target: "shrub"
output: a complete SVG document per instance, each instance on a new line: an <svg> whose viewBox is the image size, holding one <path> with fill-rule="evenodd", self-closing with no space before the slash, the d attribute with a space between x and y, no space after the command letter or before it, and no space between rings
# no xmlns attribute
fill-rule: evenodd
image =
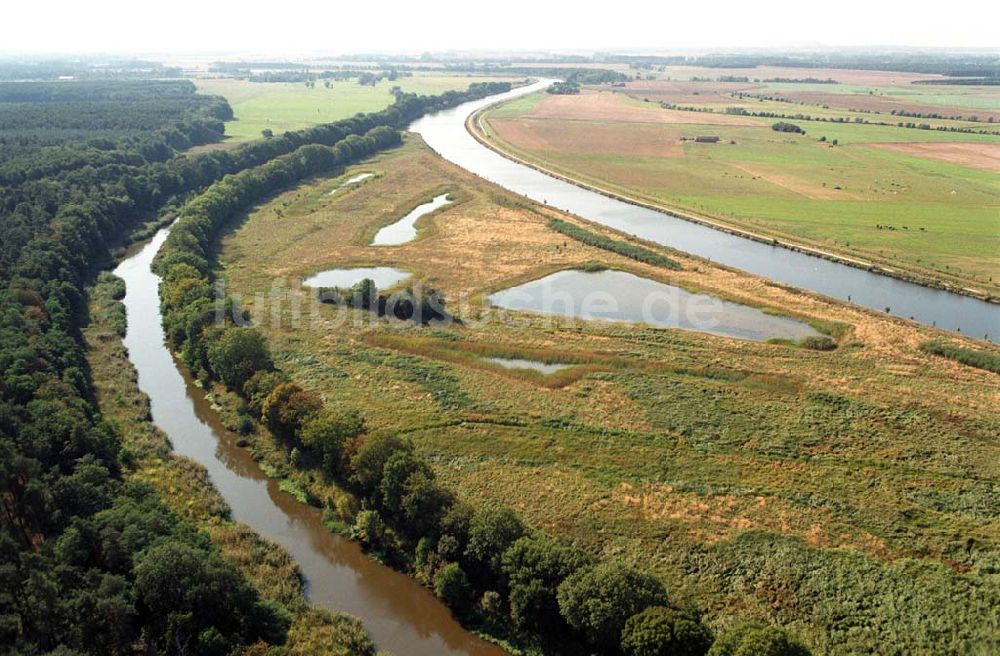
<svg viewBox="0 0 1000 656"><path fill-rule="evenodd" d="M621 647L625 656L659 656L663 654L674 656L705 656L712 643L711 631L695 617L663 606L652 606L629 618L622 632Z"/></svg>
<svg viewBox="0 0 1000 656"><path fill-rule="evenodd" d="M717 639L708 652L708 656L810 656L809 650L798 642L793 640L780 628L767 626L751 623L745 623L722 635Z"/></svg>
<svg viewBox="0 0 1000 656"><path fill-rule="evenodd" d="M451 563L442 568L434 577L434 594L449 607L458 612L466 610L471 602L472 598L472 589L465 573L457 563Z"/></svg>
<svg viewBox="0 0 1000 656"><path fill-rule="evenodd" d="M772 130L781 132L805 134L805 131L797 125L791 123L778 121L772 125Z"/></svg>
<svg viewBox="0 0 1000 656"><path fill-rule="evenodd" d="M283 383L288 382L288 377L281 371L274 370L270 371L258 371L244 384L242 392L247 401L250 408L259 418L262 414L264 402L274 389Z"/></svg>
<svg viewBox="0 0 1000 656"><path fill-rule="evenodd" d="M262 410L263 415L272 431L277 435L287 440L293 440L303 425L322 409L322 403L318 396L303 389L295 383L283 383L274 389L264 402Z"/></svg>
<svg viewBox="0 0 1000 656"><path fill-rule="evenodd" d="M681 265L675 261L650 249L624 241L614 239L588 230L569 222L554 218L549 221L550 228L582 243L622 255L637 261L675 270L681 269ZM584 270L601 270L599 269L587 269L585 264Z"/></svg>
<svg viewBox="0 0 1000 656"><path fill-rule="evenodd" d="M363 510L358 513L352 531L352 536L368 548L373 549L379 549L384 545L385 533L385 525L381 517L377 511L371 510Z"/></svg>
<svg viewBox="0 0 1000 656"><path fill-rule="evenodd" d="M659 579L647 573L616 563L607 563L580 570L570 576L558 587L557 598L561 614L571 627L583 633L591 643L609 650L618 648L621 634L627 620L648 607L667 604L667 593Z"/></svg>
<svg viewBox="0 0 1000 656"><path fill-rule="evenodd" d="M584 552L560 546L545 536L526 536L518 539L502 555L502 572L509 586L509 594L512 621L518 626L531 626L541 628L560 620L556 589L567 577L588 563L589 558Z"/></svg>
<svg viewBox="0 0 1000 656"><path fill-rule="evenodd" d="M228 388L240 391L248 380L257 372L273 369L273 365L270 353L264 339L255 328L226 327L220 336L209 344L207 351L208 361L213 372Z"/></svg>
<svg viewBox="0 0 1000 656"><path fill-rule="evenodd" d="M508 508L490 508L478 512L472 517L469 527L469 535L465 553L466 558L476 570L477 577L484 579L494 579L500 572L500 562L503 554L515 541L526 533L525 527L514 511Z"/></svg>
<svg viewBox="0 0 1000 656"><path fill-rule="evenodd" d="M837 348L836 342L831 338L827 336L813 335L800 339L798 344L803 348L820 351L831 351Z"/></svg>
<svg viewBox="0 0 1000 656"><path fill-rule="evenodd" d="M357 412L324 410L309 418L304 424L300 432L300 440L303 446L320 458L324 472L333 477L341 477L345 472L345 445L349 439L362 433L364 429L363 419Z"/></svg>
<svg viewBox="0 0 1000 656"><path fill-rule="evenodd" d="M943 342L939 340L931 340L920 345L920 349L927 353L951 359L966 365L1000 374L1000 353L961 347L954 344Z"/></svg>

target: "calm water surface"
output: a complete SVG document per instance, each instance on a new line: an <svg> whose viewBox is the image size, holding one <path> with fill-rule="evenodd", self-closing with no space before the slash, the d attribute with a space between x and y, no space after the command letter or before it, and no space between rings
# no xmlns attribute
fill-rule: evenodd
<svg viewBox="0 0 1000 656"><path fill-rule="evenodd" d="M565 182L505 158L478 143L465 128L466 118L475 111L500 100L510 99L544 89L552 80L544 80L537 83L421 118L413 123L409 129L420 134L429 146L447 159L480 176L514 192L618 230L777 281L883 311L888 307L892 314L949 330L957 330L978 338L988 336L995 341L1000 332L1000 306L973 298L929 288L795 251L735 236L658 211L632 205Z"/></svg>
<svg viewBox="0 0 1000 656"><path fill-rule="evenodd" d="M358 616L381 648L400 656L500 656L507 653L464 630L433 595L410 578L381 565L366 556L357 544L335 535L322 524L320 511L301 503L279 489L277 481L267 478L246 450L236 446L236 436L222 427L201 390L182 374L164 344L158 295L159 278L150 271L151 260L166 238L167 230L160 231L144 249L118 266L116 273L125 280L127 291L124 300L129 325L124 342L138 374L139 386L150 398L154 423L168 434L175 451L206 466L213 483L231 507L234 518L289 550L306 578L310 602L325 608Z"/></svg>
<svg viewBox="0 0 1000 656"><path fill-rule="evenodd" d="M363 173L353 176L342 183L336 188L329 193L329 195L334 195L341 189L358 183L374 176L374 173Z"/></svg>
<svg viewBox="0 0 1000 656"><path fill-rule="evenodd" d="M551 374L561 370L566 369L574 365L557 363L546 363L541 361L517 358L508 358L490 357L485 359L490 362L507 369L527 369L537 371L545 375Z"/></svg>
<svg viewBox="0 0 1000 656"><path fill-rule="evenodd" d="M377 289L384 289L392 286L410 277L410 272L390 267L356 267L325 270L303 280L303 285L311 287L328 287L349 288L366 278L373 280Z"/></svg>
<svg viewBox="0 0 1000 656"><path fill-rule="evenodd" d="M693 294L680 288L622 271L610 270L593 273L576 270L565 270L488 296L489 303L500 308L584 319L643 323L659 327L679 328L744 339L760 341L776 338L795 340L819 334L806 323L785 317L769 315L756 308L722 300L705 294Z"/></svg>
<svg viewBox="0 0 1000 656"><path fill-rule="evenodd" d="M413 240L417 234L415 224L418 219L450 203L447 192L434 198L430 201L420 205L396 222L380 229L376 234L372 242L373 245L399 245Z"/></svg>

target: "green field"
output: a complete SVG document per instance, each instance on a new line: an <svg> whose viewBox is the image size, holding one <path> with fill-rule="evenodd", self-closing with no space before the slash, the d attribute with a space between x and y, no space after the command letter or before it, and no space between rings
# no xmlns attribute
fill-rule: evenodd
<svg viewBox="0 0 1000 656"><path fill-rule="evenodd" d="M257 207L224 238L219 258L228 289L262 312L260 324L279 366L333 407L361 410L371 433L408 435L444 481L476 505L499 502L516 508L531 525L597 555L651 568L665 581L674 602L703 608L712 627L720 630L741 619L756 618L786 626L819 654L890 653L967 653L996 644L994 609L1000 601L996 578L998 453L995 375L927 354L919 348L934 332L763 284L759 280L658 249L683 266L677 271L638 262L575 241L549 227L552 210L532 207L436 157L412 135L403 147L346 170L336 178L302 184ZM324 304L318 314L338 328L311 319L292 324L293 307L309 308L310 290L295 285L300 277L329 267L371 265L402 266L452 299L469 296L474 314L484 293L590 261L830 324L846 324L838 350L826 353L677 331L611 324L582 326L519 316L513 325L496 317L446 329L399 327L382 320L351 326L350 310ZM369 247L370 236L432 193L456 193L456 203L418 223L418 239L400 247ZM259 441L254 453L324 500L343 495L310 471L295 470L281 444ZM500 369L483 356L539 358L576 364L553 378ZM328 195L342 180L361 171L380 174L348 192Z"/></svg>
<svg viewBox="0 0 1000 656"><path fill-rule="evenodd" d="M411 77L402 77L394 81L383 80L373 86L362 86L355 80L332 82L328 89L319 81L314 88L307 88L304 83L263 83L229 78L203 79L194 80L200 93L224 96L233 108L236 120L226 125L226 136L233 141L242 141L260 138L262 129L270 128L275 134L350 117L360 112L379 111L394 101L390 91L396 85L408 92L432 95L455 89L463 89L473 82L488 81L496 78L455 75L430 75L418 74Z"/></svg>
<svg viewBox="0 0 1000 656"><path fill-rule="evenodd" d="M743 119L741 125L718 125L726 116L682 113L694 123L675 123L661 117L669 113L652 103L618 97L622 118L608 117L606 98L599 117L591 108L598 94L575 96L562 114L540 111L555 100L541 96L519 100L491 111L484 122L496 144L557 172L627 196L717 220L751 231L993 293L1000 289L997 265L1000 245L1000 178L993 170L885 149L872 144L957 144L983 144L996 149L1000 137L862 124L787 120L807 130L805 135L774 132L769 126L778 119ZM720 144L698 144L680 139L704 135L721 136Z"/></svg>

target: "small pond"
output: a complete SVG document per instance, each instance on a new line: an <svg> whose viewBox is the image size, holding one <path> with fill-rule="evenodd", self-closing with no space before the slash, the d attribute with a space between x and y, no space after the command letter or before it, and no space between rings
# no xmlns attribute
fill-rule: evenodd
<svg viewBox="0 0 1000 656"><path fill-rule="evenodd" d="M576 270L565 270L491 295L487 300L493 305L505 309L584 319L643 323L659 327L677 328L757 341L779 338L797 340L818 333L806 323L790 318L770 315L758 309L703 294L694 294L679 288L622 271L610 270L593 273Z"/></svg>
<svg viewBox="0 0 1000 656"><path fill-rule="evenodd" d="M507 369L527 369L536 371L544 375L549 375L561 370L569 368L574 365L561 363L547 363L535 360L515 358L511 358L489 357L484 359L487 361Z"/></svg>
<svg viewBox="0 0 1000 656"><path fill-rule="evenodd" d="M418 219L450 203L447 193L435 197L430 201L419 205L399 220L378 230L371 245L399 245L413 240L417 234L415 224Z"/></svg>
<svg viewBox="0 0 1000 656"><path fill-rule="evenodd" d="M326 270L313 275L303 280L303 285L311 287L336 287L344 289L349 288L366 278L372 280L378 289L386 289L410 277L410 273L404 270L388 267L356 267L352 268L342 268Z"/></svg>
<svg viewBox="0 0 1000 656"><path fill-rule="evenodd" d="M358 183L374 176L374 173L367 172L355 175L341 183L341 184L329 193L329 195L334 195L339 190Z"/></svg>

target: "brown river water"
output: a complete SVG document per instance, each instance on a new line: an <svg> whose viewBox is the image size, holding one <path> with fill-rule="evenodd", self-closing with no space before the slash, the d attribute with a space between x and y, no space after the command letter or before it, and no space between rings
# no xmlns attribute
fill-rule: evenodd
<svg viewBox="0 0 1000 656"><path fill-rule="evenodd" d="M234 518L290 551L306 579L308 599L315 605L359 617L380 648L401 656L499 656L507 652L463 629L439 600L409 577L376 562L364 554L358 544L334 534L322 524L320 511L279 490L278 481L266 477L247 450L236 446L237 436L224 428L202 392L179 368L165 345L158 300L158 278L150 269L151 262L169 232L165 228L138 252L117 267L115 273L125 280L127 291L124 300L129 326L124 341L139 377L139 387L150 397L153 422L168 435L175 451L206 466L213 483L231 507Z"/></svg>

